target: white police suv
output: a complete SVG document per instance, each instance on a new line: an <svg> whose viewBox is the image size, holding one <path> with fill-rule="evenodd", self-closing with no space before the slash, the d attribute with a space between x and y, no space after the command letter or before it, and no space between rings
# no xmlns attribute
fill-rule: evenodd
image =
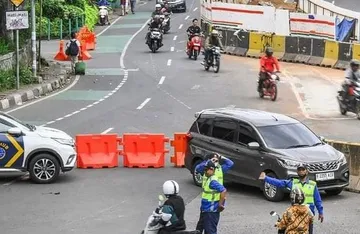
<svg viewBox="0 0 360 234"><path fill-rule="evenodd" d="M36 183L44 184L53 182L58 178L60 171L65 172L70 171L75 167L76 159L75 143L72 137L62 131L56 129L45 127L41 127L23 123L10 115L0 112L0 172L24 172L28 171L30 175L30 179Z"/></svg>

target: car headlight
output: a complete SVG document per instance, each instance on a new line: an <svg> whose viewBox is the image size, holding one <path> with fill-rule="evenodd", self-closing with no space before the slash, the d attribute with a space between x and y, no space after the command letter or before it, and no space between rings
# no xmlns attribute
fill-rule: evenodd
<svg viewBox="0 0 360 234"><path fill-rule="evenodd" d="M51 138L61 144L65 145L74 146L74 141L73 139L69 139L55 138Z"/></svg>
<svg viewBox="0 0 360 234"><path fill-rule="evenodd" d="M300 164L301 164L300 162L286 159L277 159L280 165L285 168L290 169L295 169L295 171Z"/></svg>
<svg viewBox="0 0 360 234"><path fill-rule="evenodd" d="M342 152L340 155L339 163L340 161L340 166L347 164L347 161L345 156Z"/></svg>

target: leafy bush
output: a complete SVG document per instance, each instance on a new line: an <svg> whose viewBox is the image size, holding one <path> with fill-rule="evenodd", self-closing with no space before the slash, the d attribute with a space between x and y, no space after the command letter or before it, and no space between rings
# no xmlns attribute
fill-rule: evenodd
<svg viewBox="0 0 360 234"><path fill-rule="evenodd" d="M1 38L0 39L0 55L3 55L11 52L15 50L15 46L13 42L7 38L3 37Z"/></svg>
<svg viewBox="0 0 360 234"><path fill-rule="evenodd" d="M16 87L16 67L15 69L5 70L0 70L0 91L15 89ZM19 75L20 77L20 84L23 85L32 84L36 82L36 78L33 77L31 69L27 66L21 66Z"/></svg>
<svg viewBox="0 0 360 234"><path fill-rule="evenodd" d="M98 20L98 10L96 6L92 5L86 5L85 8L85 23L87 27L91 30L93 30Z"/></svg>

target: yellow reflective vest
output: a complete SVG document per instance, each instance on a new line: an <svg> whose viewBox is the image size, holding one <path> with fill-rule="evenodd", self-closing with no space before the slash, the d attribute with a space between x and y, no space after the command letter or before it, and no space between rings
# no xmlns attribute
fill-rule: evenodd
<svg viewBox="0 0 360 234"><path fill-rule="evenodd" d="M296 188L296 187L302 190L305 196L305 199L304 204L314 204L314 193L316 185L316 182L311 180L309 180L309 182L304 184L304 185L301 183L299 179L293 179L292 185L292 189Z"/></svg>

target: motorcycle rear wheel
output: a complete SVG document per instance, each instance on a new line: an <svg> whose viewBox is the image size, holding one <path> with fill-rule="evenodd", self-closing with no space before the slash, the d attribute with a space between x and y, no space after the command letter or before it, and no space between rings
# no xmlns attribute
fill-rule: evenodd
<svg viewBox="0 0 360 234"><path fill-rule="evenodd" d="M340 112L342 115L346 115L347 114L347 110L346 109L341 107L341 105L339 105Z"/></svg>
<svg viewBox="0 0 360 234"><path fill-rule="evenodd" d="M197 50L193 50L193 55L195 62L197 60L198 56L198 51Z"/></svg>

